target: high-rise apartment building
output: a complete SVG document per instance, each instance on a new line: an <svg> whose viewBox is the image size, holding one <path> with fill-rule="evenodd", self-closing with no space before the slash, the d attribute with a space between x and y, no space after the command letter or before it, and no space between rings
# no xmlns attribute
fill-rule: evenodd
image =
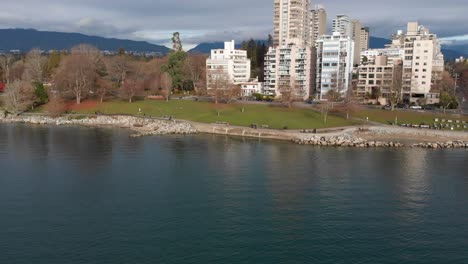
<svg viewBox="0 0 468 264"><path fill-rule="evenodd" d="M433 103L438 101L438 92L433 90L434 83L440 79L444 69L444 57L441 51L441 46L436 34L431 33L426 27L420 25L416 22L409 22L406 34L401 31L394 35L392 43L390 47L404 49L403 66L403 83L402 92L404 101L414 103L426 104Z"/></svg>
<svg viewBox="0 0 468 264"><path fill-rule="evenodd" d="M336 17L333 21L332 26L332 33L338 33L344 36L349 36L354 42L354 47L353 64L359 64L360 60L361 44L361 24L359 20L355 19L351 19L346 15L341 14Z"/></svg>
<svg viewBox="0 0 468 264"><path fill-rule="evenodd" d="M361 27L360 40L360 46L361 50L359 51L363 52L367 50L369 50L370 46L370 32L369 27L363 27L362 29Z"/></svg>
<svg viewBox="0 0 468 264"><path fill-rule="evenodd" d="M310 34L311 33L310 26L310 0L274 0L274 45L277 46L293 43L304 46L311 45L310 40L311 39Z"/></svg>
<svg viewBox="0 0 468 264"><path fill-rule="evenodd" d="M325 35L327 30L327 15L326 10L322 7L316 6L311 12L311 44L314 45L319 36Z"/></svg>
<svg viewBox="0 0 468 264"><path fill-rule="evenodd" d="M351 84L353 67L354 53L354 41L348 36L336 32L331 35L322 35L317 41L316 83L316 97L322 100L326 99L328 92L332 90L339 92L346 97Z"/></svg>
<svg viewBox="0 0 468 264"><path fill-rule="evenodd" d="M312 85L311 81L312 71L312 48L291 44L275 47L271 47L265 57L265 76L264 93L268 95L277 96L281 96L284 89L291 89L293 96L297 99L307 99L310 95Z"/></svg>
<svg viewBox="0 0 468 264"><path fill-rule="evenodd" d="M310 5L310 0L275 0L274 3L275 16L274 21L274 47L270 47L265 57L265 75L264 94L280 97L286 96L286 91L288 98L291 94L295 99L305 99L309 96L314 83L312 79L313 74L312 70L315 59L311 59L314 53L312 32L312 26ZM324 19L316 17L320 22Z"/></svg>

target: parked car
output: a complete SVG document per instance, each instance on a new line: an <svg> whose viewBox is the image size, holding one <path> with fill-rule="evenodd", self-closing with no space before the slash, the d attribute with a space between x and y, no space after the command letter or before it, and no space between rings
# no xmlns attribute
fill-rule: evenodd
<svg viewBox="0 0 468 264"><path fill-rule="evenodd" d="M434 105L426 105L422 108L426 110L432 110L430 111L435 110L438 108Z"/></svg>
<svg viewBox="0 0 468 264"><path fill-rule="evenodd" d="M421 110L424 109L420 106L411 106L410 109L417 110Z"/></svg>

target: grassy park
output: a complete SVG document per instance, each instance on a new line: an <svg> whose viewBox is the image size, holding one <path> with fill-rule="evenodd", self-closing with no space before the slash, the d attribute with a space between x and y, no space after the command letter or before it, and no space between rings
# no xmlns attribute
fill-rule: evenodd
<svg viewBox="0 0 468 264"><path fill-rule="evenodd" d="M289 129L306 129L336 127L346 126L358 124L357 121L348 120L337 116L329 115L326 124L321 113L310 109L291 109L283 107L260 104L220 104L216 105L212 103L183 100L159 101L144 100L131 103L119 100L101 103L95 103L79 109L73 109L74 112L84 114L93 114L97 112L105 114L120 114L141 115L158 117L165 116L172 116L177 119L181 119L205 123L226 122L232 125L239 126L249 126L252 124L256 124L260 126L265 125L275 129L282 129L286 127ZM84 105L88 104L84 101Z"/></svg>
<svg viewBox="0 0 468 264"><path fill-rule="evenodd" d="M370 122L375 122L385 124L392 124L397 120L398 124L408 123L413 124L433 124L436 118L442 119L453 120L459 120L468 122L468 116L461 116L446 114L435 112L424 112L412 110L407 110L403 111L399 110L392 111L377 109L365 109L356 114L357 117L364 120L368 117Z"/></svg>

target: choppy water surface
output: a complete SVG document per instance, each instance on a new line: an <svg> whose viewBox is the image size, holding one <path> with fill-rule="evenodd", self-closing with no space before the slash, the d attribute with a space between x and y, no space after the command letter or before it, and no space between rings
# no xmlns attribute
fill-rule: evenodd
<svg viewBox="0 0 468 264"><path fill-rule="evenodd" d="M37 127L22 125L0 125L0 263L297 263L468 263L468 152L462 150L432 151L417 149L396 150L317 148L286 143L208 136L130 138L126 130L95 129L71 127Z"/></svg>

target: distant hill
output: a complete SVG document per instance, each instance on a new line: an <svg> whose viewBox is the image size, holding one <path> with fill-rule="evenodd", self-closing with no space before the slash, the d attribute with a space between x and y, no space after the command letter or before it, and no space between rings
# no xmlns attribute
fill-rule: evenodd
<svg viewBox="0 0 468 264"><path fill-rule="evenodd" d="M168 53L170 50L166 47L142 41L135 41L84 35L85 34L39 31L32 29L0 29L0 51L21 50L19 51L26 52L34 48L38 48L42 50L68 50L74 46L80 44L90 44L102 50L117 51L121 48L123 48L128 51L141 52L158 52L164 54Z"/></svg>
<svg viewBox="0 0 468 264"><path fill-rule="evenodd" d="M444 55L445 62L446 61L452 61L462 56L466 58L468 57L468 53L461 52L457 50L453 50L452 48L454 47L446 46L448 47L443 47L442 50L441 50Z"/></svg>
<svg viewBox="0 0 468 264"><path fill-rule="evenodd" d="M188 51L190 53L195 53L208 54L210 53L212 49L222 49L224 46L224 42L208 42L206 43L201 43L199 44L195 47ZM240 44L236 44L236 48L240 48L241 46Z"/></svg>
<svg viewBox="0 0 468 264"><path fill-rule="evenodd" d="M374 49L385 48L385 45L390 44L391 44L392 41L388 39L376 37L372 37L371 35L370 40L370 45L369 45L371 49Z"/></svg>

